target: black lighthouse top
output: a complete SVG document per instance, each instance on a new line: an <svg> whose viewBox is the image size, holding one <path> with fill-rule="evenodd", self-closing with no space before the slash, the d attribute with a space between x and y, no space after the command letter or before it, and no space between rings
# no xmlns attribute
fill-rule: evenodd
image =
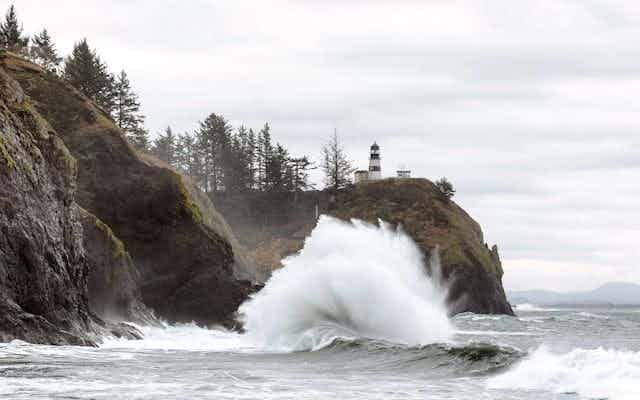
<svg viewBox="0 0 640 400"><path fill-rule="evenodd" d="M375 141L373 145L372 144L370 149L373 150L379 150L379 147Z"/></svg>

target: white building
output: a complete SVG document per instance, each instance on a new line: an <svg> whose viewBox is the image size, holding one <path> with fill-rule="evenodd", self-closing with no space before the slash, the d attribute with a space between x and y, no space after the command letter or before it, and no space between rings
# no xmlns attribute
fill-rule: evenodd
<svg viewBox="0 0 640 400"><path fill-rule="evenodd" d="M354 180L356 184L364 182L368 180L368 171L366 170L357 170L354 175Z"/></svg>
<svg viewBox="0 0 640 400"><path fill-rule="evenodd" d="M355 184L359 183L372 180L377 180L382 179L381 166L380 147L375 142L370 146L370 151L369 166L368 170L359 170L355 172L354 177Z"/></svg>

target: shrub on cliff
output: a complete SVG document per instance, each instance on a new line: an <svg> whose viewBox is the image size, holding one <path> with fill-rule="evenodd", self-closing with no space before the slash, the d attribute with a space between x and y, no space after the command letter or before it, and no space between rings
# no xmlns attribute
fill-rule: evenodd
<svg viewBox="0 0 640 400"><path fill-rule="evenodd" d="M455 189L454 189L452 184L446 177L442 177L442 178L435 182L435 184L445 198L449 199L453 197L455 194Z"/></svg>

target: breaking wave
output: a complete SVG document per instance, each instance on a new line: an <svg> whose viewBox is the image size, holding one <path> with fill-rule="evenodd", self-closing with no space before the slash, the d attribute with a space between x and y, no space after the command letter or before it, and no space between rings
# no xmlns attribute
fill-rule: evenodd
<svg viewBox="0 0 640 400"><path fill-rule="evenodd" d="M285 267L275 272L262 290L239 308L248 337L261 348L279 351L317 350L329 345L339 338L350 340L362 338L376 339L409 346L415 346L448 341L453 332L444 304L445 292L432 282L425 272L422 254L413 241L400 230L380 221L380 227L357 220L347 223L323 215L301 251L283 261Z"/></svg>
<svg viewBox="0 0 640 400"><path fill-rule="evenodd" d="M516 312L522 311L525 312L533 312L552 311L556 311L556 309L550 308L541 307L539 306L527 303L523 303L521 304L517 304L515 307Z"/></svg>
<svg viewBox="0 0 640 400"><path fill-rule="evenodd" d="M574 393L586 398L618 400L637 400L640 395L640 352L609 350L601 348L588 350L584 349L576 349L564 354L554 354L544 347L541 347L512 369L503 374L490 379L488 384L491 389L518 389L536 391L551 391L557 393Z"/></svg>

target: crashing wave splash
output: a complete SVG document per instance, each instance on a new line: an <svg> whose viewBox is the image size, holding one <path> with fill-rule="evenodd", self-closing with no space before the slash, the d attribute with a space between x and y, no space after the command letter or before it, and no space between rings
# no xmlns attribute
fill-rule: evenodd
<svg viewBox="0 0 640 400"><path fill-rule="evenodd" d="M357 220L347 223L323 215L301 252L284 260L284 268L275 272L264 288L239 308L248 336L257 346L270 350L283 351L314 350L325 347L339 338L346 339L366 338L375 339L411 346L448 341L453 332L447 314L444 300L446 293L427 276L422 254L413 241L400 230L380 221L380 227Z"/></svg>

